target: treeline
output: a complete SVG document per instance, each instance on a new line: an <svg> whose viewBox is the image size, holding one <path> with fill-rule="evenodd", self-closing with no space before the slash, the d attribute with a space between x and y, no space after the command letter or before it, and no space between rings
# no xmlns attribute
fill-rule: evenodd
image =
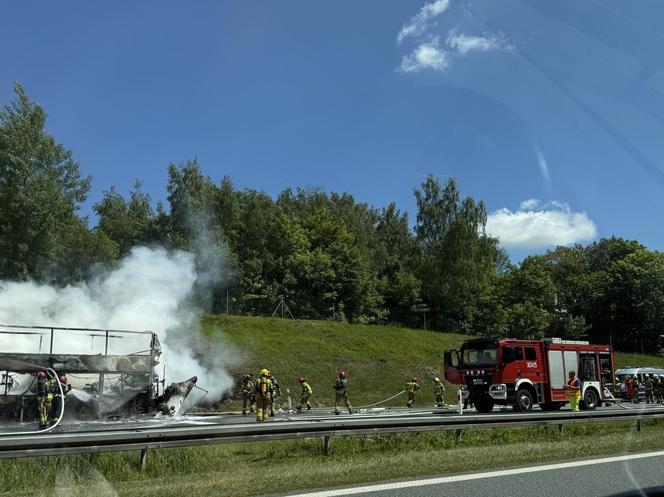
<svg viewBox="0 0 664 497"><path fill-rule="evenodd" d="M91 179L83 177L71 153L45 131L46 114L40 106L29 100L20 84L15 86L15 97L0 113L0 279L5 280L33 279L67 285L86 278L98 267L112 267L135 245L156 245L193 251L203 275L211 275L205 304L210 310L267 315L272 313L282 297L295 317L403 325L494 336L588 338L597 342L609 342L624 350L654 350L664 322L664 255L620 238L604 239L587 246L559 247L542 255L527 257L520 265L513 265L496 240L485 233L487 215L484 203L462 196L453 178L442 184L431 175L414 192L418 210L413 230L407 215L392 204L379 209L357 201L350 195L289 188L274 198L260 191L236 188L227 176L216 182L204 175L196 160L168 166L167 207L154 204L138 183L126 199L111 186L93 207L99 221L93 228L79 210L89 192Z"/></svg>

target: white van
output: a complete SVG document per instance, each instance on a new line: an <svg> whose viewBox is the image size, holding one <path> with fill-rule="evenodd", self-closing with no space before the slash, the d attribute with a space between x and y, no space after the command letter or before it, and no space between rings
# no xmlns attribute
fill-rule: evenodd
<svg viewBox="0 0 664 497"><path fill-rule="evenodd" d="M645 390L643 385L643 381L645 377L645 374L653 375L664 375L664 369L652 367L632 366L628 366L617 370L616 371L616 375L620 383L620 390L622 398L627 399L627 394L625 385L625 381L628 376L636 375L639 381L639 388L638 399L645 399Z"/></svg>

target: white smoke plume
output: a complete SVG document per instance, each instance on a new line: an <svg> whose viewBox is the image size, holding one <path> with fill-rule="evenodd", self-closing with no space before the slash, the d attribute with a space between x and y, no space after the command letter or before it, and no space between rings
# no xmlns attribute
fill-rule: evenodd
<svg viewBox="0 0 664 497"><path fill-rule="evenodd" d="M118 268L76 285L60 287L34 282L0 282L0 324L35 325L130 330L150 330L158 334L162 347L161 363L166 365L166 383L182 381L198 375L198 385L210 391L209 400L218 400L234 382L223 367L224 351L207 352L206 365L190 345L201 342L200 313L191 302L198 276L193 255L182 251L171 251L161 248L135 247L120 263ZM56 333L54 353L103 353L104 338L60 331ZM37 352L39 336L31 335L0 335L0 352ZM135 338L110 338L109 353L129 353L149 349L149 335Z"/></svg>

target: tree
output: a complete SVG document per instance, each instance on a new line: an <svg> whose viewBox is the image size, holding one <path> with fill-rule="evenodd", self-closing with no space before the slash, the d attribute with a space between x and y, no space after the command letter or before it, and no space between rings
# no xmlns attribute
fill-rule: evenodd
<svg viewBox="0 0 664 497"><path fill-rule="evenodd" d="M547 312L529 301L523 303L517 303L513 305L507 310L506 319L506 329L510 337L525 339L539 339L543 337L545 332L549 325L549 316Z"/></svg>
<svg viewBox="0 0 664 497"><path fill-rule="evenodd" d="M658 336L664 327L664 254L641 249L628 255L612 265L608 273L608 281L604 292L602 304L605 312L605 317L601 322L604 326L604 334L611 334L613 343L627 350L656 350Z"/></svg>
<svg viewBox="0 0 664 497"><path fill-rule="evenodd" d="M522 262L521 266L513 269L507 277L506 300L511 304L524 303L529 303L541 309L546 312L553 313L556 309L557 297L556 288L544 263L543 259L536 257L528 257Z"/></svg>
<svg viewBox="0 0 664 497"><path fill-rule="evenodd" d="M110 266L118 259L119 253L118 245L101 230L88 230L86 220L76 220L64 225L60 231L56 234L57 238L48 273L43 276L49 279L53 279L61 284L74 284L93 276L96 271Z"/></svg>
<svg viewBox="0 0 664 497"><path fill-rule="evenodd" d="M170 205L170 240L174 247L191 251L195 256L198 275L197 282L197 295L200 303L206 310L214 310L220 301L222 292L228 285L234 274L234 258L229 249L218 219L215 215L217 208L218 190L212 181L204 176L195 158L177 166L171 163L168 168L168 201Z"/></svg>
<svg viewBox="0 0 664 497"><path fill-rule="evenodd" d="M117 243L121 255L125 255L131 248L137 245L155 242L164 242L162 234L151 206L150 196L141 191L141 183L137 181L128 201L112 187L108 190L104 191L102 200L93 206L95 213L100 217L96 227Z"/></svg>
<svg viewBox="0 0 664 497"><path fill-rule="evenodd" d="M20 84L16 83L14 87L15 98L0 111L0 254L0 278L16 280L45 277L52 272L53 265L63 252L77 247L60 247L59 243L81 243L81 237L62 236L61 233L81 233L81 221L76 215L79 206L86 199L90 186L90 179L81 177L79 166L74 160L72 152L57 142L45 131L46 115L41 106L31 101ZM113 251L103 251L106 258Z"/></svg>
<svg viewBox="0 0 664 497"><path fill-rule="evenodd" d="M418 262L418 247L409 227L407 214L399 211L394 203L390 203L387 208L383 209L378 216L374 236L375 240L371 256L378 281L379 288L384 297L386 311L392 320L403 324L416 325L421 321L421 308L423 304L421 293L421 282L416 274Z"/></svg>
<svg viewBox="0 0 664 497"><path fill-rule="evenodd" d="M440 329L452 329L471 333L474 319L478 313L478 303L483 293L488 291L492 276L496 273L497 264L501 259L496 240L487 236L485 232L487 214L483 202L476 203L470 196L462 200L454 178L450 179L444 187L430 174L415 193L418 208L416 232L421 251L419 274L425 303L431 309L434 325Z"/></svg>

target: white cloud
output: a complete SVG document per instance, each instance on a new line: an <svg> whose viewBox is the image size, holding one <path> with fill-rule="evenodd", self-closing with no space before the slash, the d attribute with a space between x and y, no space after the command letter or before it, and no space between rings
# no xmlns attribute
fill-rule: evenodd
<svg viewBox="0 0 664 497"><path fill-rule="evenodd" d="M585 212L578 213L572 212L567 204L554 201L537 209L539 202L535 199L529 199L521 203L520 210L514 211L504 208L489 214L487 222L486 230L489 235L498 238L501 244L507 248L523 248L530 249L572 244L593 239L597 234L597 229L595 225Z"/></svg>
<svg viewBox="0 0 664 497"><path fill-rule="evenodd" d="M409 36L417 36L425 32L429 20L442 14L449 7L449 0L435 0L424 5L420 10L408 23L404 25L399 33L397 38L399 43Z"/></svg>
<svg viewBox="0 0 664 497"><path fill-rule="evenodd" d="M531 198L521 202L520 205L519 209L522 210L532 210L536 208L540 203L541 202L537 199Z"/></svg>
<svg viewBox="0 0 664 497"><path fill-rule="evenodd" d="M421 44L417 47L409 54L403 57L399 70L404 73L408 73L417 72L429 68L437 71L441 71L445 69L449 63L449 58L447 52L439 48L439 40L436 36L432 41Z"/></svg>
<svg viewBox="0 0 664 497"><path fill-rule="evenodd" d="M456 30L451 30L446 40L447 45L455 49L462 57L471 52L481 51L485 52L499 50L509 50L513 47L506 43L503 35L497 36L472 36L463 34L459 34Z"/></svg>

